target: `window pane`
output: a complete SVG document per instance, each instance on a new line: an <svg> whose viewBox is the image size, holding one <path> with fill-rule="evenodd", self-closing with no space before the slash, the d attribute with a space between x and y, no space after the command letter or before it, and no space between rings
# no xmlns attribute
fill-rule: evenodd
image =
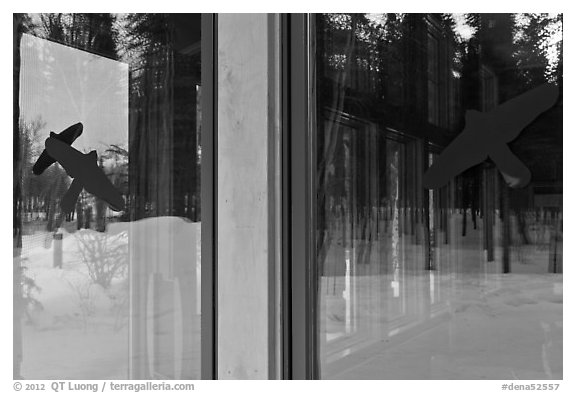
<svg viewBox="0 0 576 393"><path fill-rule="evenodd" d="M28 14L17 16L20 31L16 33L19 81L19 128L16 136L15 181L14 241L15 289L15 329L14 362L15 376L30 379L200 379L200 235L201 93L200 14ZM45 148L48 160L42 173L35 166ZM61 154L50 148L61 145ZM72 166L69 157L78 157Z"/></svg>
<svg viewBox="0 0 576 393"><path fill-rule="evenodd" d="M331 379L562 379L562 15L462 14L325 14L315 16L316 43L317 237L318 288L319 292L318 332L321 378ZM509 187L519 180L484 155L438 188L424 189L423 178L429 167L441 162L446 147L474 122L475 111L486 112L547 82L546 89L560 92L543 114L524 128L507 146L531 171L531 179L526 187Z"/></svg>

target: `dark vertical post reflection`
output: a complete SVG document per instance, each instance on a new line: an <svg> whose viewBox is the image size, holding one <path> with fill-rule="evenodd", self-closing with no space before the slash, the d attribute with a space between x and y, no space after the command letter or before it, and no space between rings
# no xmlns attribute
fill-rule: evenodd
<svg viewBox="0 0 576 393"><path fill-rule="evenodd" d="M510 198L510 194L508 188L500 176L500 181L502 185L501 189L502 191L502 262L502 273L511 273L511 235Z"/></svg>

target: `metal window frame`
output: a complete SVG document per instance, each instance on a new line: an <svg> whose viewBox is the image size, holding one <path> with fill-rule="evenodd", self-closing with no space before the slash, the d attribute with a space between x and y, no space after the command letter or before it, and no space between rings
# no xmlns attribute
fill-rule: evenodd
<svg viewBox="0 0 576 393"><path fill-rule="evenodd" d="M282 136L283 165L282 174L283 260L282 307L284 311L282 316L283 356L282 379L319 379L319 355L317 322L318 298L318 275L316 269L316 237L315 233L316 211L315 189L316 185L316 159L315 112L313 107L315 100L314 69L314 17L309 14L290 14L282 16Z"/></svg>
<svg viewBox="0 0 576 393"><path fill-rule="evenodd" d="M217 61L216 57L217 49L217 14L202 14L201 21L201 46L202 60L201 64L202 92L201 102L202 108L201 141L202 145L201 194L202 227L201 234L201 362L201 379L217 379L217 353L216 348L217 326L216 322L217 312L217 217L216 203L217 191L217 184L215 177L217 170L217 118L216 114L217 104Z"/></svg>

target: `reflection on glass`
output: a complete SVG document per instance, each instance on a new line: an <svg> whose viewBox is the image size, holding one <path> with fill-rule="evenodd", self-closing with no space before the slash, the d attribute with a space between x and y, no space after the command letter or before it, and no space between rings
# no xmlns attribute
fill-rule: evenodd
<svg viewBox="0 0 576 393"><path fill-rule="evenodd" d="M16 33L18 67L19 131L15 139L19 152L15 156L15 187L14 236L15 298L14 378L41 379L198 379L200 375L200 15L112 14L32 14L15 16L18 28ZM56 162L38 177L30 170L43 149L50 131L58 132L77 122L83 123L83 132L71 145L81 153L96 152L98 165L126 201L125 211L113 212L104 201L83 189L72 212L62 215L60 203L72 180L60 164Z"/></svg>
<svg viewBox="0 0 576 393"><path fill-rule="evenodd" d="M316 16L317 124L317 259L319 275L319 330L321 378L334 379L562 379L562 100L523 131L510 147L532 169L532 183L524 189L510 189L489 160L462 173L441 189L427 190L422 187L422 175L448 143L462 130L466 109L485 111L546 81L562 85L562 15L456 14L326 14ZM541 29L547 30L549 52L537 48ZM527 53L539 53L537 60Z"/></svg>

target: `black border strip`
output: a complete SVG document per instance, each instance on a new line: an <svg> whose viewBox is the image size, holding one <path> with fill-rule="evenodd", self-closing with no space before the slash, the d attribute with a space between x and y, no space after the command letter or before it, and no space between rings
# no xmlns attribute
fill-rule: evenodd
<svg viewBox="0 0 576 393"><path fill-rule="evenodd" d="M201 379L217 379L217 326L216 322L217 312L217 213L216 205L217 189L216 177L217 169L216 153L217 149L217 59L215 55L217 51L217 14L202 14L201 23L201 44L202 62L201 66L202 80L202 123L201 132L202 154L201 179L201 229L201 373Z"/></svg>
<svg viewBox="0 0 576 393"><path fill-rule="evenodd" d="M281 19L281 101L281 115L282 121L281 125L282 177L281 205L282 213L282 261L281 316L282 358L281 379L292 379L292 318L291 279L291 233L290 216L291 196L290 189L291 185L290 172L290 145L289 140L291 123L289 114L290 92L290 66L289 62L290 56L290 19L288 14L282 14Z"/></svg>

